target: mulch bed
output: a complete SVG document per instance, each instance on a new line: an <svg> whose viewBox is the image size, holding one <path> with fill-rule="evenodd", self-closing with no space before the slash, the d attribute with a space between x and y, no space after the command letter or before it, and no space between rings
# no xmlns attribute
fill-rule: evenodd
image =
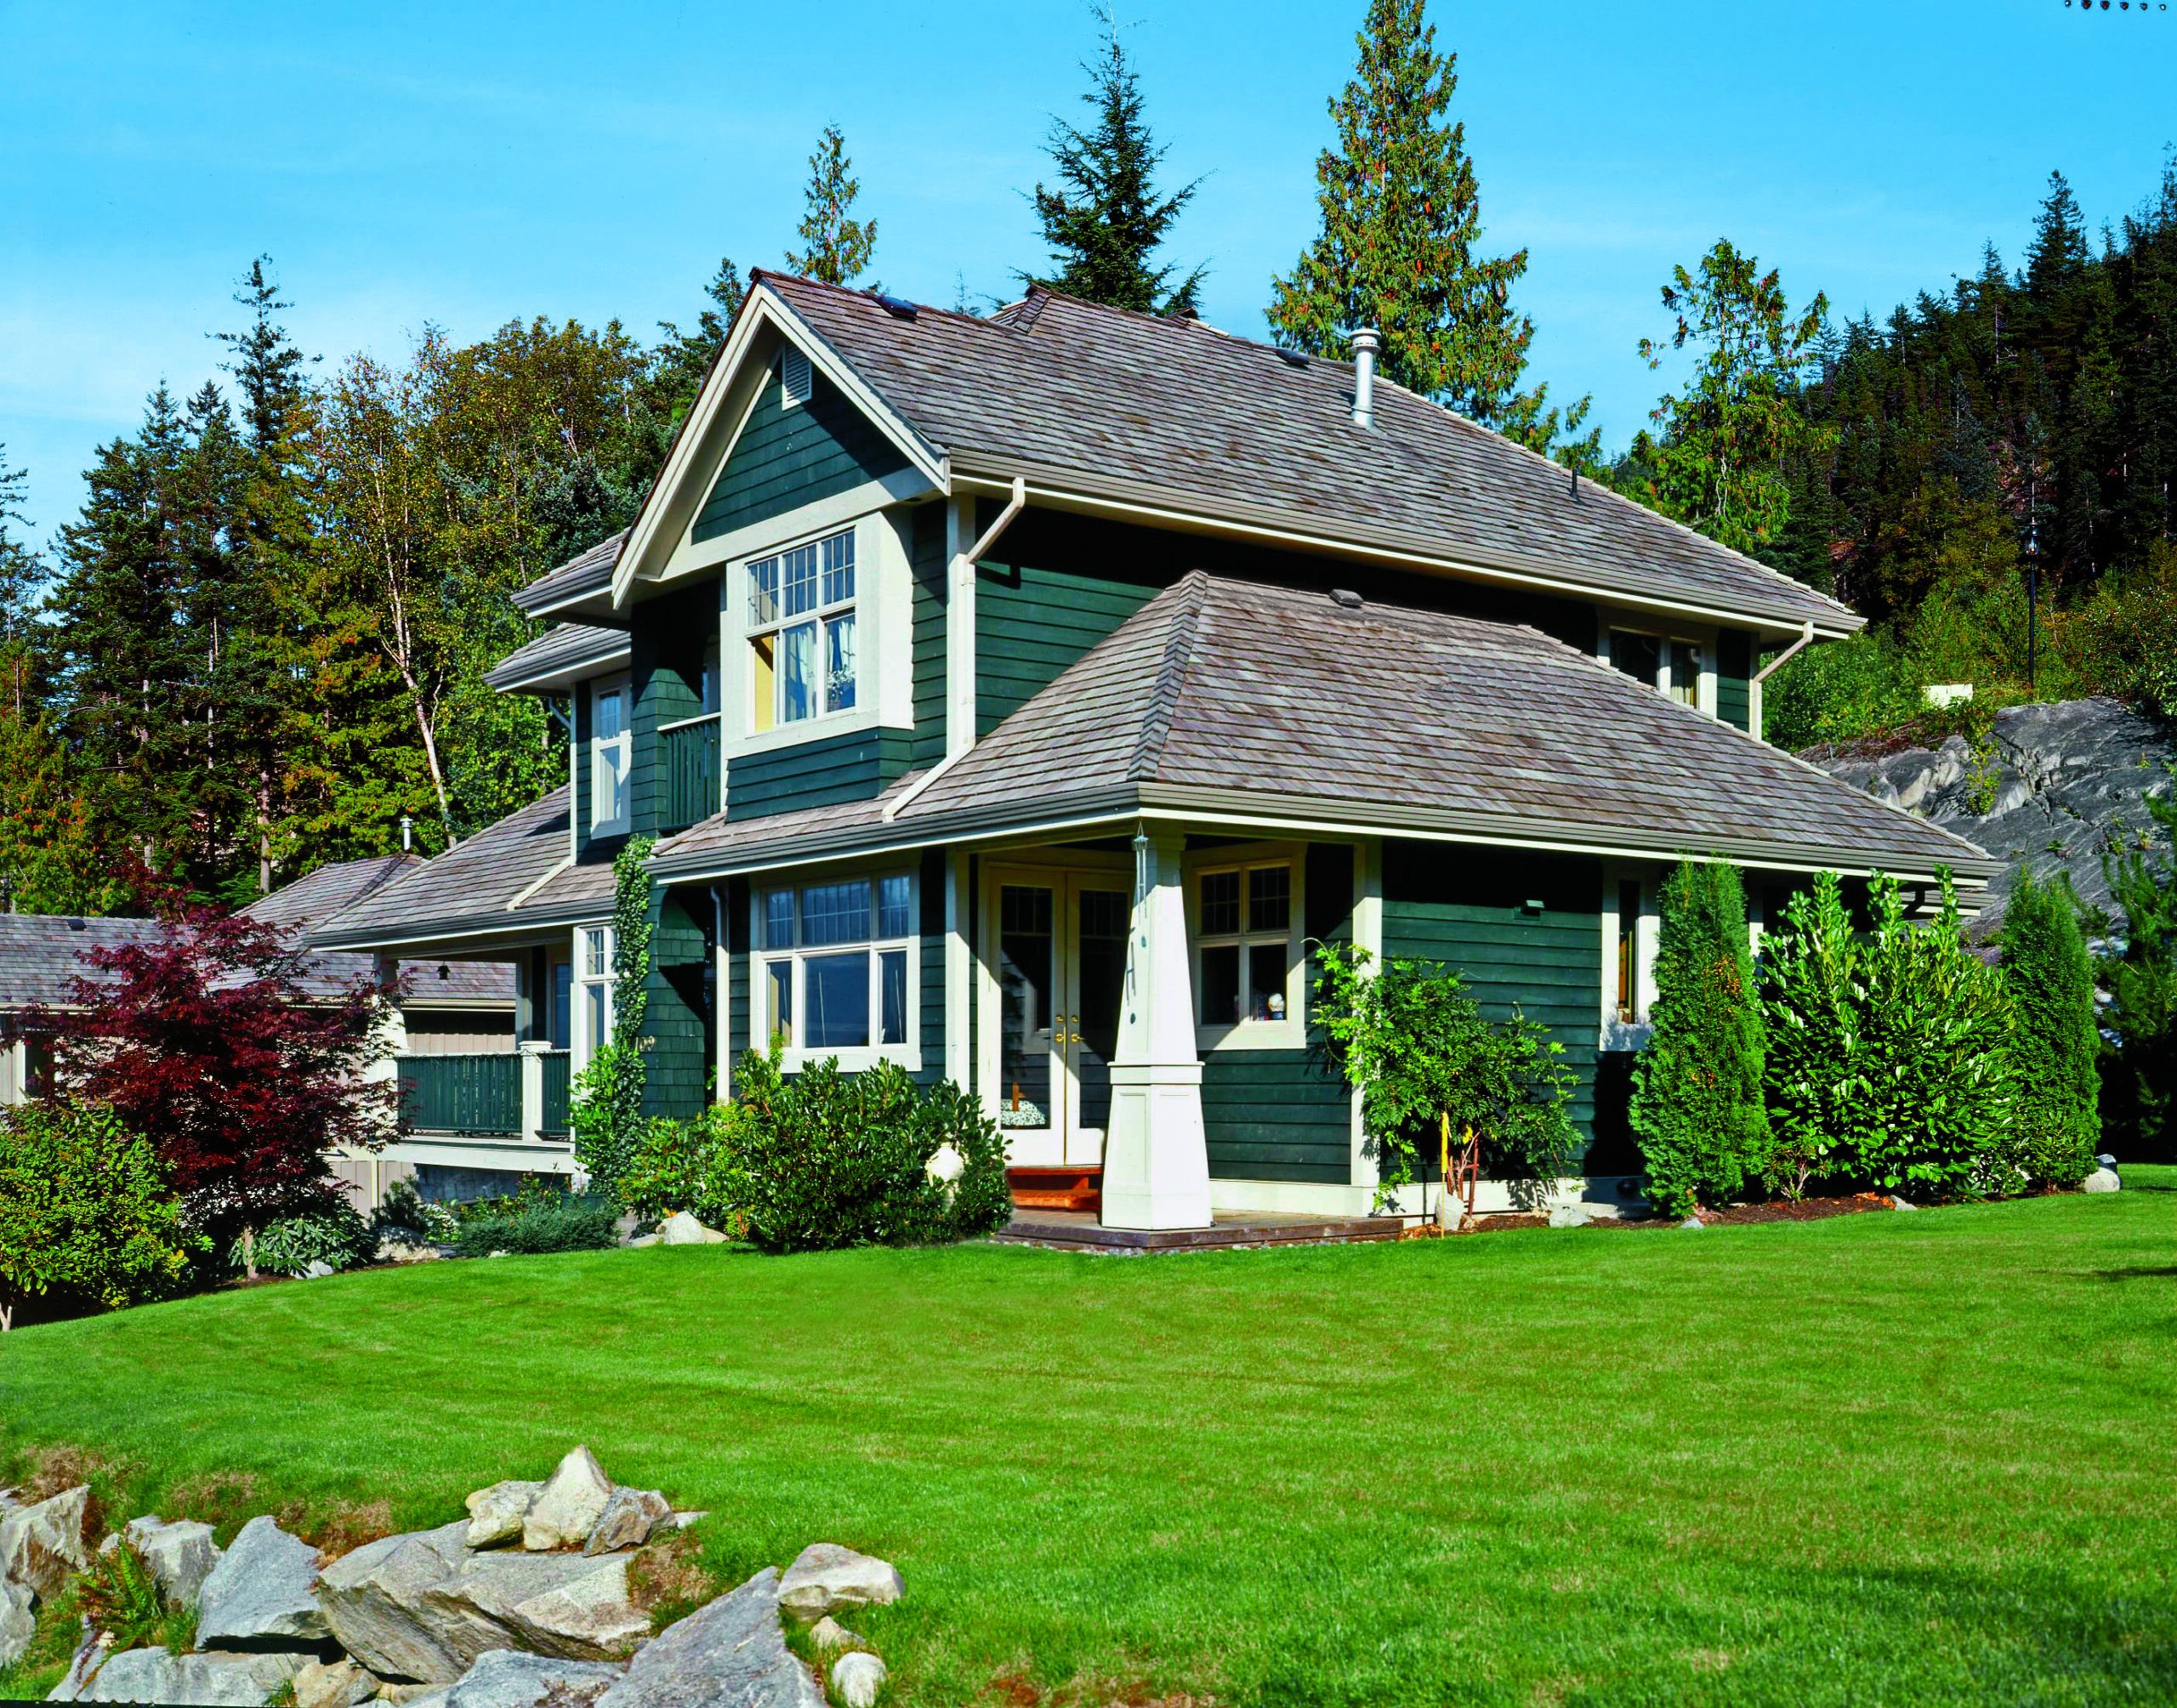
<svg viewBox="0 0 2177 1708"><path fill-rule="evenodd" d="M1734 1206L1721 1211L1702 1211L1699 1217L1706 1225L1730 1225L1783 1222L1807 1222L1865 1211L1894 1210L1894 1200L1884 1194L1863 1193L1851 1195ZM1547 1212L1508 1212L1485 1215L1474 1218L1454 1235L1445 1236L1431 1223L1406 1230L1404 1238L1462 1237L1473 1234L1547 1227ZM1594 1229L1632 1230L1678 1227L1678 1220L1670 1217L1598 1217L1587 1225Z"/></svg>

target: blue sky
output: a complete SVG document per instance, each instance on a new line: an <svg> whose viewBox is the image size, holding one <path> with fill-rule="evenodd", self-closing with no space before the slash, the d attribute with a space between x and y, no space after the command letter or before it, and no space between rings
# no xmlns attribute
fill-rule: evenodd
<svg viewBox="0 0 2177 1708"><path fill-rule="evenodd" d="M29 470L35 538L73 514L94 445L133 425L161 376L186 391L212 372L234 278L259 250L274 254L299 343L333 360L358 348L394 357L427 321L470 338L514 315L687 321L719 255L773 264L790 241L813 135L828 120L844 125L879 231L876 270L889 288L926 300L1009 292L1015 269L1041 261L1026 202L1050 114L1071 111L1094 27L1080 0L618 5L31 5L0 0L0 441ZM1481 175L1489 246L1532 251L1518 302L1538 322L1533 366L1560 393L1592 392L1607 445L1631 436L1658 389L1634 347L1663 326L1657 287L1723 234L1781 267L1794 302L1822 287L1841 311L1877 310L1975 267L1984 238L2016 260L2049 170L2060 166L2097 224L2140 204L2177 134L2177 12L2081 14L2057 0L1849 0L1816 9L1771 3L1435 4L1440 39L1460 53L1459 107ZM1258 333L1268 284L1314 230L1312 161L1330 134L1324 100L1348 73L1361 1L1122 0L1172 176L1207 175L1174 253L1210 262L1206 318Z"/></svg>

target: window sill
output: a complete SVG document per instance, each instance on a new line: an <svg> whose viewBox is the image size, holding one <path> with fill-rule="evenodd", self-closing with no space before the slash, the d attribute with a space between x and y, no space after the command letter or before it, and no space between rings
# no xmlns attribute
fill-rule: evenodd
<svg viewBox="0 0 2177 1708"><path fill-rule="evenodd" d="M878 728L879 720L873 707L859 706L772 727L760 731L745 731L732 739L730 758L751 756L787 748L835 735L861 733Z"/></svg>
<svg viewBox="0 0 2177 1708"><path fill-rule="evenodd" d="M919 1071L924 1066L920 1050L907 1044L870 1047L846 1047L836 1048L787 1048L782 1052L782 1071L792 1074L835 1058L842 1072L855 1073L867 1071L884 1062L890 1062L911 1072Z"/></svg>
<svg viewBox="0 0 2177 1708"><path fill-rule="evenodd" d="M1306 1047L1308 1043L1304 1022L1284 1021L1244 1022L1227 1028L1197 1027L1196 1048L1201 1054L1264 1050L1289 1050Z"/></svg>

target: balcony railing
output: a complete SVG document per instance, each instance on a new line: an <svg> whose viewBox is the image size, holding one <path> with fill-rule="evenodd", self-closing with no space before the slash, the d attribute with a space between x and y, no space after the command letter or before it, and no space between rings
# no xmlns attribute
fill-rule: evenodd
<svg viewBox="0 0 2177 1708"><path fill-rule="evenodd" d="M714 715L668 727L662 732L665 782L661 831L669 834L686 828L713 815L720 809L720 722Z"/></svg>
<svg viewBox="0 0 2177 1708"><path fill-rule="evenodd" d="M395 1072L401 1086L403 1126L419 1132L514 1137L521 1133L522 1056L514 1052L498 1053L401 1057L395 1059Z"/></svg>
<svg viewBox="0 0 2177 1708"><path fill-rule="evenodd" d="M565 1051L539 1053L542 1093L538 1132L547 1138L564 1138L571 1132L569 1114L571 1101L571 1056Z"/></svg>

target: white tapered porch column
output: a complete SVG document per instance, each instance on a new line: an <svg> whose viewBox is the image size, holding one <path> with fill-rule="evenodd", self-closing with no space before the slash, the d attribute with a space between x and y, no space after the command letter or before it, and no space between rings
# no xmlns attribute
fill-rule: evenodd
<svg viewBox="0 0 2177 1708"><path fill-rule="evenodd" d="M1196 1053L1181 863L1183 837L1144 832L1134 837L1135 879L1117 1049L1110 1068L1112 1097L1102 1183L1102 1223L1108 1226L1140 1229L1204 1228L1212 1222L1201 1089L1202 1067Z"/></svg>

